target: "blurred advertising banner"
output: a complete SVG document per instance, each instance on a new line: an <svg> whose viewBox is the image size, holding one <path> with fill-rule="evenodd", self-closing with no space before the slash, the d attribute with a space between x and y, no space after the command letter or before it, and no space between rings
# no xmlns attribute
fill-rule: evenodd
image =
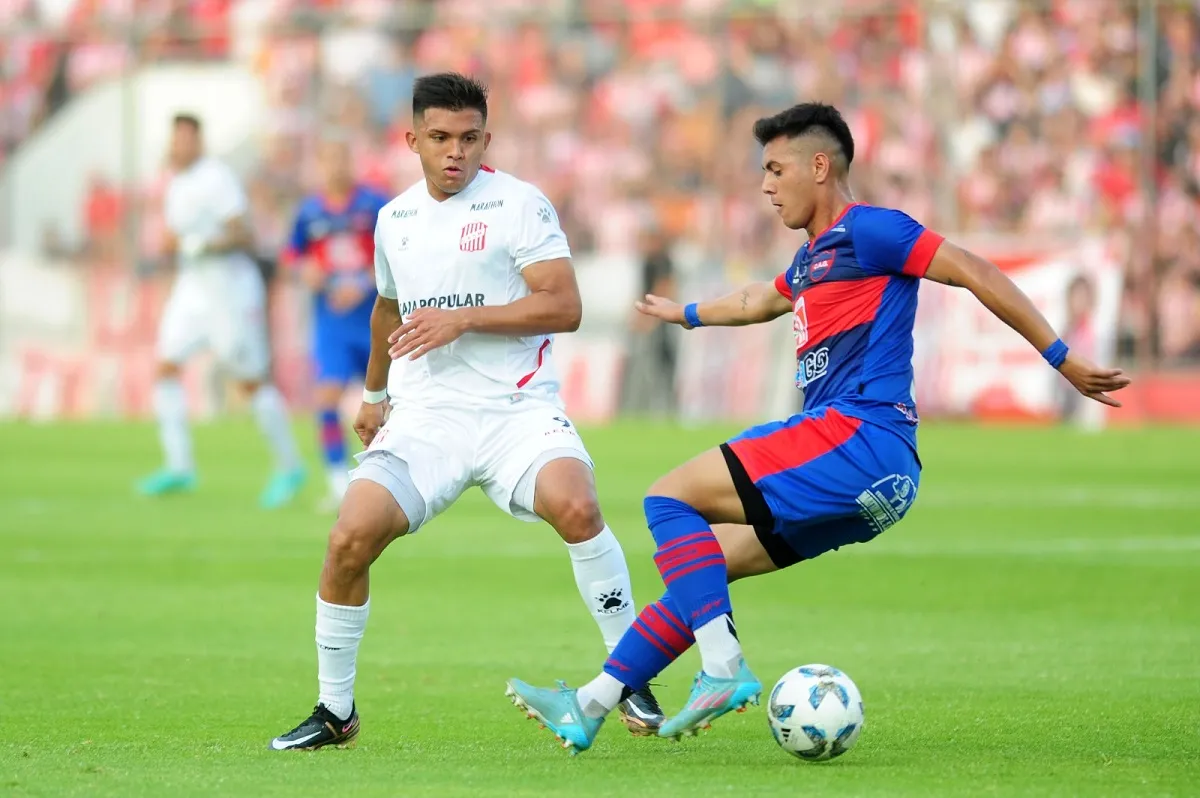
<svg viewBox="0 0 1200 798"><path fill-rule="evenodd" d="M127 270L62 264L35 257L0 255L0 418L69 419L144 417L150 412L158 318L170 286L169 275L140 279ZM926 283L922 286L915 335L916 392L922 416L1001 420L1049 420L1065 417L1088 428L1102 426L1105 421L1200 421L1200 377L1186 374L1137 374L1135 385L1122 395L1128 410L1106 415L1096 403L1081 401L1019 336L989 314L967 291ZM751 422L798 412L802 397L792 386L790 322L785 318L766 326L691 331L680 335L670 415L684 422L728 421ZM1027 247L962 241L999 264L1032 299L1073 348L1100 363L1113 363L1122 276L1120 264L1100 240L1085 239L1068 246ZM630 298L635 294L634 263L627 258L585 256L576 261L586 309L581 331L556 338L554 353L569 413L582 423L600 423L617 417L633 339ZM271 293L274 378L296 409L306 406L311 388L307 295L290 281L278 281ZM221 412L229 395L210 359L202 355L184 371L192 412L204 418ZM703 299L735 289L720 280L691 280L684 293Z"/></svg>

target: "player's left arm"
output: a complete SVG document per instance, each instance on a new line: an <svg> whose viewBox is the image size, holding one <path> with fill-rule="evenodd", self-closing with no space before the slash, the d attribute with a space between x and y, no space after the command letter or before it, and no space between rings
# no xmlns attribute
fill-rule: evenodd
<svg viewBox="0 0 1200 798"><path fill-rule="evenodd" d="M415 360L431 350L449 343L468 332L513 336L545 335L578 330L582 316L582 301L567 242L553 207L540 192L531 192L518 209L511 253L515 270L519 272L529 290L528 295L508 304L479 306L450 310L424 308L413 311L406 322L392 334L390 354L394 360L407 355Z"/></svg>
<svg viewBox="0 0 1200 798"><path fill-rule="evenodd" d="M1046 319L1024 292L994 264L950 242L942 240L933 249L923 270L923 278L949 286L966 288L998 318L1022 336L1083 395L1112 407L1120 407L1121 403L1106 394L1128 386L1131 381L1121 370L1100 368L1079 354L1069 350Z"/></svg>

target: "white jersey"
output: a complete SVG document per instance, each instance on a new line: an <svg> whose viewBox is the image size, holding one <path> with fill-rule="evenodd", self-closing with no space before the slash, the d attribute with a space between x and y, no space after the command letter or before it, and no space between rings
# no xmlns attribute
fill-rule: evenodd
<svg viewBox="0 0 1200 798"><path fill-rule="evenodd" d="M570 256L570 250L554 208L538 188L513 176L484 167L463 191L441 202L432 198L423 179L393 200L379 212L375 237L375 264L377 288L382 296L398 300L402 318L421 307L454 308L512 303L531 293L520 273L531 264ZM389 376L388 393L402 401L432 406L464 395L482 398L510 398L529 393L559 404L557 375L551 360L552 335L522 337L467 333L450 345L431 351L415 362L405 358L393 362Z"/></svg>
<svg viewBox="0 0 1200 798"><path fill-rule="evenodd" d="M248 199L234 171L224 163L212 157L204 157L173 177L166 190L164 214L167 225L180 241L194 237L206 242L219 236L228 221L248 212ZM181 276L208 273L215 283L228 276L228 272L255 268L253 262L244 252L232 252L198 257L188 257L180 253L178 260Z"/></svg>

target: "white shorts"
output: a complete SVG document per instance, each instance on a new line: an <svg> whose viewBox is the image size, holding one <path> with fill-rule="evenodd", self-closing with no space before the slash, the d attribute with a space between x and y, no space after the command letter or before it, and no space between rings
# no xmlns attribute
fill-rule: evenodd
<svg viewBox="0 0 1200 798"><path fill-rule="evenodd" d="M529 469L548 451L575 458L592 467L593 463L575 427L558 405L538 398L526 397L517 402L467 403L434 409L401 405L394 406L388 419L367 450L356 457L365 465L373 452L385 451L406 462L413 485L426 504L421 519L424 524L453 504L467 488L476 484L503 512L527 522L540 520L533 510L532 492L516 496L518 484ZM369 479L369 472L360 475Z"/></svg>
<svg viewBox="0 0 1200 798"><path fill-rule="evenodd" d="M159 328L157 351L160 361L180 365L202 348L208 347L217 359L236 379L259 380L269 373L270 358L265 307L265 290L259 273L251 268L221 269L219 274L181 274L177 279L164 309Z"/></svg>

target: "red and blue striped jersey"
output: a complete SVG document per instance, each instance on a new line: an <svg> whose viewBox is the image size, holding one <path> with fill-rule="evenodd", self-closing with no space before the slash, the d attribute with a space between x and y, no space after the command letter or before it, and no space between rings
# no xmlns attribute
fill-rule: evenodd
<svg viewBox="0 0 1200 798"><path fill-rule="evenodd" d="M919 282L943 239L898 210L852 204L827 228L798 251L790 267L775 280L777 290L792 301L797 363L797 384L805 393L805 411L833 405L846 414L899 429L915 449L917 417L913 392L913 334Z"/></svg>
<svg viewBox="0 0 1200 798"><path fill-rule="evenodd" d="M310 195L302 201L297 211L290 238L287 256L290 261L303 256L311 257L319 270L330 278L331 285L345 280L360 284L370 293L360 308L349 314L334 314L328 307L323 293L315 296L315 311L319 319L355 316L350 321L357 324L364 315L368 318L374 299L374 232L378 213L389 199L365 186L356 186L341 207L335 207L321 194Z"/></svg>

